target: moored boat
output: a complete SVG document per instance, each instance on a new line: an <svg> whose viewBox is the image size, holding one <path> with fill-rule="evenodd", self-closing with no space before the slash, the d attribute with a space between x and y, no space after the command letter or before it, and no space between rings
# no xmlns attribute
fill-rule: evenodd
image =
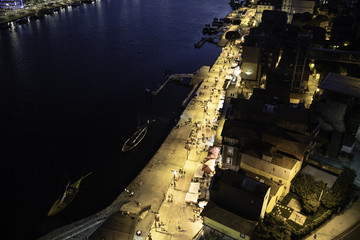
<svg viewBox="0 0 360 240"><path fill-rule="evenodd" d="M48 213L48 216L53 216L57 214L70 204L70 203L75 197L78 192L80 185L80 184L85 177L89 176L92 172L91 172L86 175L82 177L77 181L70 185L70 182L67 186L62 197L57 199L53 205Z"/></svg>
<svg viewBox="0 0 360 240"><path fill-rule="evenodd" d="M28 23L28 17L24 17L16 20L16 24L19 24L17 25Z"/></svg>
<svg viewBox="0 0 360 240"><path fill-rule="evenodd" d="M127 140L122 147L122 152L124 152L132 150L134 148L142 141L146 134L148 129L148 126L150 123L149 119L146 123L141 126L137 128L139 129L128 139Z"/></svg>

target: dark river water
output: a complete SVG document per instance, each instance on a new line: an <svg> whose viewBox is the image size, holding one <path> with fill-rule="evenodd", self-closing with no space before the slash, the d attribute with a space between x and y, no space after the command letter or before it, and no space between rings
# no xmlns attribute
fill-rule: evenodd
<svg viewBox="0 0 360 240"><path fill-rule="evenodd" d="M104 208L112 202L141 170L156 151L173 125L173 119L182 112L181 103L190 91L190 86L172 83L166 86L161 93L146 103L145 88L153 89L163 80L165 69L175 73L192 73L204 65L212 65L221 51L217 46L207 43L200 49L195 49L193 45L201 39L203 26L216 18L225 17L231 10L227 0L185 0L181 1L165 0L101 0L91 4L62 10L54 15L0 32L0 150L2 198L5 202L3 208L9 215L3 215L2 219L8 222L9 239L34 239L57 227L90 215ZM74 182L89 172L94 172L82 182L79 193L67 208L55 217L47 217L47 213L58 196L62 194L68 181ZM121 153L121 146L136 129L139 115L142 123L149 119L156 119L145 138L135 150L127 153Z"/></svg>

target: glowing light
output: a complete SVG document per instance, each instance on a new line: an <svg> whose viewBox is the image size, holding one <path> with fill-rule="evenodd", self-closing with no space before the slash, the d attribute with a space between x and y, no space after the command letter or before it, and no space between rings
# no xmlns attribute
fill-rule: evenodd
<svg viewBox="0 0 360 240"><path fill-rule="evenodd" d="M311 71L315 66L315 64L314 63L310 63L309 66Z"/></svg>
<svg viewBox="0 0 360 240"><path fill-rule="evenodd" d="M246 75L250 75L254 72L250 69L247 69L244 71Z"/></svg>

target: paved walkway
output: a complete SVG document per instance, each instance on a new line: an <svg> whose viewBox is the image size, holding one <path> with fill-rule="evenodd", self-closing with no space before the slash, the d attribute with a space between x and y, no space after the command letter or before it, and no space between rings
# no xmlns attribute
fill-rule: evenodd
<svg viewBox="0 0 360 240"><path fill-rule="evenodd" d="M341 234L346 231L354 225L360 220L360 200L354 203L350 206L342 213L334 217L317 230L310 235L303 239L308 240L314 240L312 239L322 240L341 239ZM314 237L316 233L316 238ZM346 239L346 237L343 238Z"/></svg>

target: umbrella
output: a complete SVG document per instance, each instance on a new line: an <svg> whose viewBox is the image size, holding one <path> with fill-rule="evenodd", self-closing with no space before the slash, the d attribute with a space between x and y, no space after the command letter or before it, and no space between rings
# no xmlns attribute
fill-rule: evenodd
<svg viewBox="0 0 360 240"><path fill-rule="evenodd" d="M213 172L215 171L215 167L216 163L215 159L211 159L209 160L203 164L203 166L202 170L205 172Z"/></svg>
<svg viewBox="0 0 360 240"><path fill-rule="evenodd" d="M209 154L208 154L207 158L211 159L212 158L216 159L220 156L219 155L218 153L211 153Z"/></svg>
<svg viewBox="0 0 360 240"><path fill-rule="evenodd" d="M207 152L212 153L219 153L220 152L220 148L218 147L213 147Z"/></svg>

